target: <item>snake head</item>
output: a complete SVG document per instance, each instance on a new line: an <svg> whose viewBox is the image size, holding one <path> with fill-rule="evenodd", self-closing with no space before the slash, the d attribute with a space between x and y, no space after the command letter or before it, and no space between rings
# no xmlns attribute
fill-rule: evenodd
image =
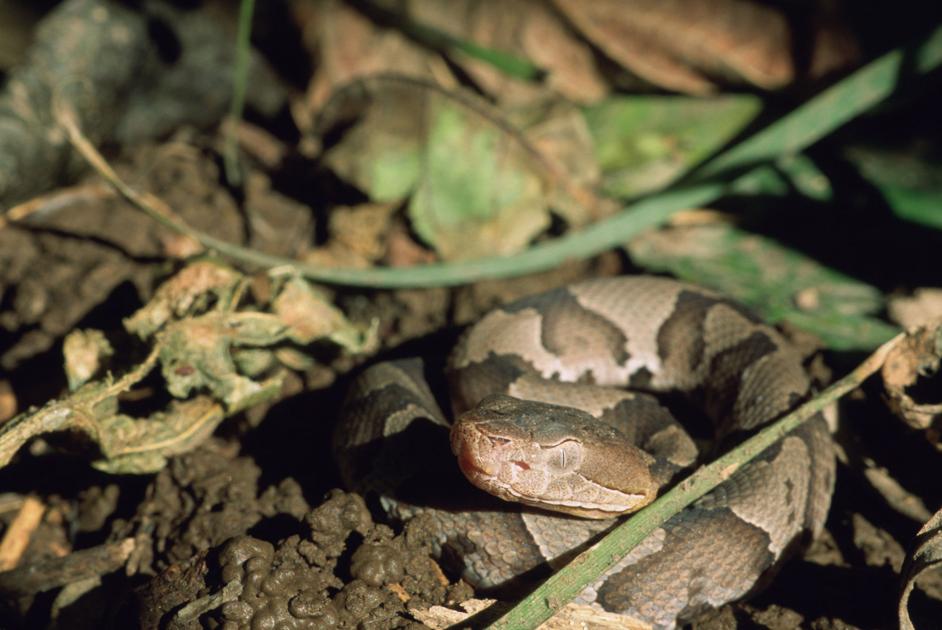
<svg viewBox="0 0 942 630"><path fill-rule="evenodd" d="M459 416L451 431L452 450L464 475L476 486L503 499L559 512L590 518L608 518L638 510L656 497L657 485L648 469L654 458L633 445L622 433L578 409L504 396L491 396L483 400L473 409Z"/></svg>

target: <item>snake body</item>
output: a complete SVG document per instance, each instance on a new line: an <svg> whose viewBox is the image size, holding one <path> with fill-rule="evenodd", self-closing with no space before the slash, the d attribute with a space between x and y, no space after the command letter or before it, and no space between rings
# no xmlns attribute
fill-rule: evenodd
<svg viewBox="0 0 942 630"><path fill-rule="evenodd" d="M379 363L364 371L354 383L334 440L344 478L351 487L376 497L394 519L407 520L422 515L444 560L456 565L466 580L482 588L507 586L545 566L565 562L615 523L613 516L645 505L681 469L698 460L695 443L655 398L623 389L680 393L711 420L721 450L797 406L809 393L810 383L798 354L778 332L735 303L704 289L668 279L640 276L589 280L523 299L491 311L466 332L450 355L447 371L451 408L459 419L452 430L424 376L424 365L419 359ZM822 529L833 489L834 461L826 423L819 416L788 435L650 535L604 577L581 593L581 601L669 628L704 611L745 596L764 582L788 550ZM473 487L468 481L515 503L502 502Z"/></svg>

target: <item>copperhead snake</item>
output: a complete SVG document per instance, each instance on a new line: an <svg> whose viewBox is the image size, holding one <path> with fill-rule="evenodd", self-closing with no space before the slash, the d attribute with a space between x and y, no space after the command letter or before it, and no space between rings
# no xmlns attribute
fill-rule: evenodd
<svg viewBox="0 0 942 630"><path fill-rule="evenodd" d="M639 276L590 280L522 299L494 310L466 331L450 355L446 371L451 408L458 419L452 428L427 382L421 360L384 361L367 369L354 382L334 439L343 478L349 486L375 498L392 518L402 521L421 516L434 535L440 555L474 585L483 588L505 587L547 565L561 564L611 527L617 515L643 507L681 470L700 460L695 442L658 400L643 392L679 392L710 420L721 451L789 410L809 395L810 383L798 354L776 330L760 321L741 306L707 290L665 278ZM832 494L835 464L826 423L819 416L780 440L714 490L656 530L609 573L582 593L580 600L666 628L750 593L765 581L788 551L822 529Z"/></svg>

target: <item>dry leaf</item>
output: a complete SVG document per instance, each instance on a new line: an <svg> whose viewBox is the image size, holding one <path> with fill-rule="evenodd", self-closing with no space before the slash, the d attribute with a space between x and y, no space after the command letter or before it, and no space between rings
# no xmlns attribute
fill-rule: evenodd
<svg viewBox="0 0 942 630"><path fill-rule="evenodd" d="M383 258L387 251L388 236L392 226L393 213L396 209L394 204L386 203L366 203L351 207L336 207L332 209L328 221L328 240L324 245L305 254L303 258L306 262L329 267L346 267L365 268Z"/></svg>
<svg viewBox="0 0 942 630"><path fill-rule="evenodd" d="M285 337L301 345L307 345L319 339L326 338L354 353L370 352L378 346L375 324L365 329L350 322L340 310L331 303L323 292L298 276L293 276L288 278L272 304L274 318L280 325L285 327Z"/></svg>
<svg viewBox="0 0 942 630"><path fill-rule="evenodd" d="M16 395L9 381L4 379L0 379L0 425L15 415L18 409L18 404Z"/></svg>
<svg viewBox="0 0 942 630"><path fill-rule="evenodd" d="M942 357L942 321L936 321L934 325L917 329L907 334L905 339L896 345L888 356L881 373L886 391L888 404L893 412L911 426L918 429L929 429L929 439L938 446L940 442L939 429L937 420L942 416L942 403L937 398L937 388L935 389L936 399L928 401L918 401L913 398L911 389L917 387L920 380L937 377Z"/></svg>
<svg viewBox="0 0 942 630"><path fill-rule="evenodd" d="M76 329L69 333L63 341L63 350L65 369L70 390L73 391L90 380L101 372L104 362L113 355L113 348L102 331L93 329L83 330Z"/></svg>
<svg viewBox="0 0 942 630"><path fill-rule="evenodd" d="M147 338L175 317L184 317L189 313L204 308L214 300L220 300L233 291L241 276L234 270L222 264L209 260L204 260L191 263L159 287L149 302L124 321L125 328L143 339Z"/></svg>
<svg viewBox="0 0 942 630"><path fill-rule="evenodd" d="M747 0L597 0L589 3L573 0L554 0L555 4L583 34L608 56L639 77L662 88L694 94L713 92L719 82L748 83L767 89L776 89L789 84L801 74L794 61L793 33L786 15L773 6ZM856 48L845 33L835 28L817 28L812 36L810 71L819 76L849 64L856 56Z"/></svg>
<svg viewBox="0 0 942 630"><path fill-rule="evenodd" d="M443 606L432 606L426 609L413 609L409 611L415 619L434 630L442 630L456 626L470 617L496 604L498 600L490 599L471 599L458 604L463 610L457 610Z"/></svg>
<svg viewBox="0 0 942 630"><path fill-rule="evenodd" d="M443 84L452 86L458 84L436 54L418 45L397 30L380 27L344 2L330 1L322 3L294 3L298 21L304 25L304 40L313 57L318 60L318 66L308 87L305 102L308 112L318 112L337 88L358 78L389 72L430 79L442 78ZM299 124L309 120L310 116L299 116Z"/></svg>
<svg viewBox="0 0 942 630"><path fill-rule="evenodd" d="M942 318L942 288L919 288L910 296L899 296L891 297L888 304L888 313L890 318L905 328L912 328L929 325L933 321Z"/></svg>

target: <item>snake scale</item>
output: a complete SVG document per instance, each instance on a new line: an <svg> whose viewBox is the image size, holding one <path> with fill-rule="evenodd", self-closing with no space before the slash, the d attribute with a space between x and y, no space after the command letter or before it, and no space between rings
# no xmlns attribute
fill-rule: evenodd
<svg viewBox="0 0 942 630"><path fill-rule="evenodd" d="M439 402L426 380L427 365L417 359L378 363L365 370L353 383L334 442L346 484L376 499L392 518L404 521L422 515L436 542L442 560L479 588L509 587L565 561L611 528L617 515L643 507L681 470L700 460L695 441L650 392L674 392L712 422L716 449L726 449L806 399L811 385L797 353L777 331L760 321L741 306L707 290L665 278L640 276L594 279L526 298L493 310L465 332L450 355L446 372L450 398ZM580 601L668 628L707 610L747 595L766 581L785 554L821 529L830 503L835 464L826 423L819 416L777 442L715 489L656 530L605 576L582 593ZM440 407L449 405L458 419L452 429Z"/></svg>

